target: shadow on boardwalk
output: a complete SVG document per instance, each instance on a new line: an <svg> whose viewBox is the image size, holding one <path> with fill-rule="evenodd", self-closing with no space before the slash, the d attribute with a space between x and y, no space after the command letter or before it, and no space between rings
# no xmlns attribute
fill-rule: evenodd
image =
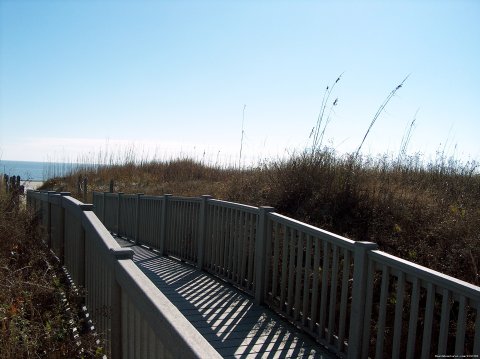
<svg viewBox="0 0 480 359"><path fill-rule="evenodd" d="M168 257L163 257L156 253L141 246L137 246L122 239L116 239L123 246L131 247L135 253L133 261L146 275L198 330L224 358L249 358L253 357L272 358L335 358L335 356L327 351L268 309L254 304L253 299L226 283L189 265Z"/></svg>

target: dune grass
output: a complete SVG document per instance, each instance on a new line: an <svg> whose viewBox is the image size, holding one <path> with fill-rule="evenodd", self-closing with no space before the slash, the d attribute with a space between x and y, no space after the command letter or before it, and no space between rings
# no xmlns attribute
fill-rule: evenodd
<svg viewBox="0 0 480 359"><path fill-rule="evenodd" d="M363 157L357 154L339 155L330 149L324 148L313 152L307 151L293 155L288 159L266 161L254 167L246 168L207 166L188 158L166 161L127 161L113 165L93 166L84 166L72 172L70 176L48 180L43 189L66 190L76 194L78 177L88 177L88 191L108 191L110 179L115 181L114 190L118 192L156 194L171 193L175 195L194 196L209 194L216 198L258 206L263 205L273 206L280 213L358 241L372 241L378 243L381 250L475 284L480 285L480 209L478 205L480 198L480 176L475 162L464 163L439 154L434 161L423 162L420 156L378 157Z"/></svg>
<svg viewBox="0 0 480 359"><path fill-rule="evenodd" d="M60 266L43 243L40 228L34 216L26 210L19 208L12 202L12 198L2 192L0 196L0 358L22 358L39 357L58 358L91 357L101 356L102 352L96 343L97 337L88 332L82 332L82 320L76 310L82 299L78 293L71 290ZM72 329L78 327L80 336L74 339ZM65 303L69 303L71 310L67 312Z"/></svg>

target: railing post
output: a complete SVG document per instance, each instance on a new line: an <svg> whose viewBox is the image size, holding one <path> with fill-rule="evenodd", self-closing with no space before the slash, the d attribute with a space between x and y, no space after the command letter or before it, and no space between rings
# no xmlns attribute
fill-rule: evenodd
<svg viewBox="0 0 480 359"><path fill-rule="evenodd" d="M139 242L139 234L140 216L140 202L141 196L145 195L142 193L138 193L136 199L136 218L135 237L135 244L138 244Z"/></svg>
<svg viewBox="0 0 480 359"><path fill-rule="evenodd" d="M173 196L170 194L164 194L163 198L162 209L161 227L160 236L159 250L162 256L163 255L164 255L165 246L167 231L166 232L167 224L167 220L168 204L169 198Z"/></svg>
<svg viewBox="0 0 480 359"><path fill-rule="evenodd" d="M118 260L133 259L133 249L123 248L120 249L110 249L112 256L113 254L112 278L112 282L110 290L111 292L111 314L111 334L110 349L111 351L110 356L113 358L120 358L124 356L122 352L122 341L132 339L130 338L121 338L128 333L122 333L122 291L115 274L117 272L115 268L118 264Z"/></svg>
<svg viewBox="0 0 480 359"><path fill-rule="evenodd" d="M379 249L377 243L367 242L355 242L353 283L352 295L351 315L348 342L348 358L357 358L361 356L362 349L361 347L362 343L364 320L366 293L366 287L368 271L368 251Z"/></svg>
<svg viewBox="0 0 480 359"><path fill-rule="evenodd" d="M117 212L116 231L116 235L119 236L120 236L120 221L121 215L120 217L121 211L121 198L123 194L123 192L119 192L117 195Z"/></svg>
<svg viewBox="0 0 480 359"><path fill-rule="evenodd" d="M263 206L259 208L259 218L255 241L255 279L254 288L255 286L255 304L262 304L264 300L265 290L265 275L266 255L267 227L268 219L267 214L274 211L274 207Z"/></svg>
<svg viewBox="0 0 480 359"><path fill-rule="evenodd" d="M206 236L206 230L207 210L208 200L213 197L209 195L202 195L201 198L202 200L200 206L199 234L198 240L197 257L197 268L202 270L203 266L204 252L204 248Z"/></svg>

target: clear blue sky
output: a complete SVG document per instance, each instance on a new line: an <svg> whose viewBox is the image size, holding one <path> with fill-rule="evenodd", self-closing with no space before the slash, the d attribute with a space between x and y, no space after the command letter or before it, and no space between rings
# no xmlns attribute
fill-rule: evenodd
<svg viewBox="0 0 480 359"><path fill-rule="evenodd" d="M245 104L244 160L280 155L310 146L309 135L316 121L325 89L343 72L331 99L339 98L325 135L325 142L341 153L356 150L380 104L407 74L411 75L375 124L363 148L364 153L398 153L403 134L419 108L409 150L431 156L440 148L463 159L480 159L480 1L191 1L0 1L0 158L6 160L73 160L81 154L136 148L139 157L156 154L160 159L185 153L201 159L204 151L209 160L237 161L240 145L243 109Z"/></svg>

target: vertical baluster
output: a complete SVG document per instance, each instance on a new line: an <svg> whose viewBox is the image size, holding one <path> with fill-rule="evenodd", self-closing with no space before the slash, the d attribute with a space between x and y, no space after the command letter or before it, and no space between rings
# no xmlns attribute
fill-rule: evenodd
<svg viewBox="0 0 480 359"><path fill-rule="evenodd" d="M275 222L274 229L274 251L273 256L272 279L272 303L274 303L276 299L278 290L278 273L279 271L278 267L279 257L279 227L280 227L278 222Z"/></svg>
<svg viewBox="0 0 480 359"><path fill-rule="evenodd" d="M302 280L303 260L303 233L300 231L298 231L297 250L297 256L295 268L296 275L295 286L295 290L294 313L294 321L297 321L299 317L301 302L301 298L302 288L301 284Z"/></svg>
<svg viewBox="0 0 480 359"><path fill-rule="evenodd" d="M321 242L319 238L314 238L314 254L313 277L313 282L312 284L313 290L312 292L311 315L310 329L313 333L317 322L318 308L319 279L320 255L320 250Z"/></svg>
<svg viewBox="0 0 480 359"><path fill-rule="evenodd" d="M457 327L455 345L455 356L462 356L464 353L465 331L466 329L466 300L465 296L461 295L459 301L459 310L458 314Z"/></svg>
<svg viewBox="0 0 480 359"><path fill-rule="evenodd" d="M311 269L311 253L312 239L310 235L306 235L306 243L305 262L304 285L303 291L302 320L302 327L307 327L308 323L309 309L310 283Z"/></svg>
<svg viewBox="0 0 480 359"><path fill-rule="evenodd" d="M325 333L326 312L327 306L328 278L329 269L330 263L330 246L329 242L325 241L324 243L323 250L322 276L321 296L320 303L320 308L319 331L319 338L321 339L324 337Z"/></svg>
<svg viewBox="0 0 480 359"><path fill-rule="evenodd" d="M227 234L228 238L228 270L227 279L233 280L233 270L234 248L234 224L233 226L234 220L234 209L230 209L227 223L228 225L228 230Z"/></svg>
<svg viewBox="0 0 480 359"><path fill-rule="evenodd" d="M221 225L221 210L220 206L216 205L215 208L216 213L215 218L215 225L212 229L215 239L214 243L215 253L215 273L219 273L220 269L220 257L221 235L220 231Z"/></svg>
<svg viewBox="0 0 480 359"><path fill-rule="evenodd" d="M236 209L235 214L235 236L234 240L235 246L235 253L236 257L234 263L234 270L233 268L234 276L234 282L237 284L241 283L240 282L240 269L239 271L241 260L241 252L242 254L241 247L241 239L240 230L241 226L240 221L240 216L242 211Z"/></svg>
<svg viewBox="0 0 480 359"><path fill-rule="evenodd" d="M373 279L375 271L375 265L372 260L368 260L368 272L366 282L366 292L365 307L363 328L362 345L362 353L361 358L368 358L370 340L371 322L372 307L373 297Z"/></svg>
<svg viewBox="0 0 480 359"><path fill-rule="evenodd" d="M408 333L407 345L407 349L406 358L413 358L415 353L415 346L417 326L418 320L419 304L420 290L420 285L419 280L416 276L412 283L412 292L410 308L409 326Z"/></svg>
<svg viewBox="0 0 480 359"><path fill-rule="evenodd" d="M288 281L287 307L286 312L288 316L292 316L293 302L294 283L295 265L295 246L296 230L291 227L290 232L289 244L290 250L289 264Z"/></svg>
<svg viewBox="0 0 480 359"><path fill-rule="evenodd" d="M253 277L254 255L254 245L255 247L254 238L255 234L254 232L255 228L256 216L250 213L249 216L249 237L248 244L249 248L248 263L248 285L247 289L252 291L253 287Z"/></svg>
<svg viewBox="0 0 480 359"><path fill-rule="evenodd" d="M121 321L121 335L120 339L122 348L122 353L125 357L127 354L129 349L128 342L129 344L128 335L128 310L129 300L125 292L126 291L121 290L121 317L120 315Z"/></svg>
<svg viewBox="0 0 480 359"><path fill-rule="evenodd" d="M338 343L337 348L339 352L343 351L345 335L346 321L347 304L348 288L348 283L350 275L350 252L348 249L344 249L343 265L342 276L342 284L340 305L339 328L338 339Z"/></svg>
<svg viewBox="0 0 480 359"><path fill-rule="evenodd" d="M283 239L282 262L281 278L280 297L280 301L279 310L285 313L287 312L287 308L284 309L285 304L287 284L288 270L288 233L289 229L286 225L282 225L283 229Z"/></svg>
<svg viewBox="0 0 480 359"><path fill-rule="evenodd" d="M400 346L401 344L401 340L403 316L403 309L405 286L405 276L404 272L400 272L397 279L397 287L396 296L395 311L394 328L394 332L392 350L392 358L398 358L401 350Z"/></svg>
<svg viewBox="0 0 480 359"><path fill-rule="evenodd" d="M378 358L382 357L383 353L384 341L385 328L386 316L387 302L389 294L388 292L389 280L389 269L387 265L383 265L382 272L381 292L380 297L380 301L378 322L378 326L376 346L376 352L375 357Z"/></svg>
<svg viewBox="0 0 480 359"><path fill-rule="evenodd" d="M444 289L442 293L442 301L441 316L441 320L439 334L439 338L437 354L440 355L445 355L446 353L448 337L449 326L450 316L450 292L448 289Z"/></svg>
<svg viewBox="0 0 480 359"><path fill-rule="evenodd" d="M331 277L330 294L330 303L329 308L328 325L327 340L330 344L332 342L334 334L335 322L337 301L336 296L337 296L338 278L338 265L339 259L338 246L333 244L332 265Z"/></svg>
<svg viewBox="0 0 480 359"><path fill-rule="evenodd" d="M264 264L265 274L264 282L265 288L265 296L266 300L271 292L271 285L272 257L272 224L270 220L266 214L265 218L266 226L265 224L266 236L266 240L265 260Z"/></svg>
<svg viewBox="0 0 480 359"><path fill-rule="evenodd" d="M480 353L480 307L478 306L477 305L476 311L475 330L474 342L473 349L473 353Z"/></svg>
<svg viewBox="0 0 480 359"><path fill-rule="evenodd" d="M222 206L221 209L220 232L220 269L221 267L220 275L224 276L226 275L227 257L227 249L226 228L226 224L228 212L227 213L228 209Z"/></svg>
<svg viewBox="0 0 480 359"><path fill-rule="evenodd" d="M433 313L434 307L435 293L435 289L433 283L427 283L427 298L425 312L425 317L423 334L422 339L422 358L426 358L430 356L431 337L432 333Z"/></svg>

